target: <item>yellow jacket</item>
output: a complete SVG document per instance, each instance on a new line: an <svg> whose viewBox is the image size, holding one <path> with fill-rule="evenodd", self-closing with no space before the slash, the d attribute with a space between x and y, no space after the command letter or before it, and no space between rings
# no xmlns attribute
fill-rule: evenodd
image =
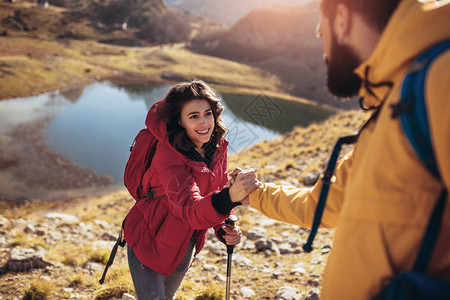
<svg viewBox="0 0 450 300"><path fill-rule="evenodd" d="M380 290L383 278L412 269L432 209L442 188L442 184L428 173L403 132L399 119L393 119L391 105L398 103L402 79L413 60L426 49L439 42L450 38L450 5L448 1L424 4L414 0L402 0L388 23L372 56L355 70L360 77L372 83L393 82L393 87L371 88L376 97L372 96L363 86L360 91L366 106L371 107L383 105L377 118L363 130L352 153L340 161L335 172L336 180L331 186L321 227L336 227L333 246L324 275L321 299L369 299ZM444 184L450 191L450 50L437 57L429 69L425 87L430 129L434 150ZM265 184L250 194L250 205L271 218L305 227L311 226L321 187L320 181L311 189L301 189L293 187ZM440 236L429 267L429 273L450 281L450 205L447 197ZM366 79L366 67L370 67Z"/></svg>

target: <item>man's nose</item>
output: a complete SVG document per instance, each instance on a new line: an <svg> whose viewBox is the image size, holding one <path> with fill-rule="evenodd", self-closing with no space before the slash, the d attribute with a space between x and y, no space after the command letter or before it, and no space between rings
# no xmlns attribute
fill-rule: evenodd
<svg viewBox="0 0 450 300"><path fill-rule="evenodd" d="M321 38L322 35L321 30L321 23L319 22L316 26L315 32L316 34L316 38Z"/></svg>

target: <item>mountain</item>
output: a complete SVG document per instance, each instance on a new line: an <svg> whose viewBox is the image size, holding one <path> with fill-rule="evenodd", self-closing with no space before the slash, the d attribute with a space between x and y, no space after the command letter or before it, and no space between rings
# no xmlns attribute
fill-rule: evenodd
<svg viewBox="0 0 450 300"><path fill-rule="evenodd" d="M1 22L0 28L10 33L17 31L26 31L34 35L60 38L93 39L109 43L130 46L139 46L147 44L155 44L184 42L188 41L198 33L202 33L212 28L219 28L223 26L218 22L202 17L198 17L186 12L181 12L169 6L162 0L50 0L48 8L38 7L35 1L30 0L16 3L3 3L0 13Z"/></svg>
<svg viewBox="0 0 450 300"><path fill-rule="evenodd" d="M323 61L322 41L316 38L315 29L319 19L319 9L320 1L314 0L300 6L282 7L254 10L246 15L227 30L207 35L198 35L191 43L191 49L204 54L212 55L245 63L262 68L277 75L286 83L291 86L291 91L294 95L341 108L355 108L354 102L342 102L337 100L328 93L326 86L326 67Z"/></svg>
<svg viewBox="0 0 450 300"><path fill-rule="evenodd" d="M273 6L283 7L299 5L306 3L309 0L213 0L215 1L207 0L166 0L165 2L169 5L179 10L187 11L198 16L205 16L219 21L228 25L232 25L246 14L256 9L275 7Z"/></svg>

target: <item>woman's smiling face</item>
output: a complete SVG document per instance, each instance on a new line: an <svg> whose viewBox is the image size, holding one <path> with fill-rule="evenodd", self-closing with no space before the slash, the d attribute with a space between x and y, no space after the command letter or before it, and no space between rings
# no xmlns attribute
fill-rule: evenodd
<svg viewBox="0 0 450 300"><path fill-rule="evenodd" d="M210 105L207 100L199 99L194 99L184 104L181 111L180 121L180 125L184 127L188 136L198 149L202 148L203 144L209 142L212 133L214 129L215 122L213 113Z"/></svg>

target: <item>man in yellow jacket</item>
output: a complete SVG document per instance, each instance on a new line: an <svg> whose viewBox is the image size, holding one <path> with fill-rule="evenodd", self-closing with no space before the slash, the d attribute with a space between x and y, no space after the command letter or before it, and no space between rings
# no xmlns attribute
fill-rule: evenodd
<svg viewBox="0 0 450 300"><path fill-rule="evenodd" d="M435 59L428 71L425 86L425 96L432 142L442 182L431 176L409 143L398 118L392 118L392 105L399 102L402 81L409 67L417 56L429 47L450 38L450 1L386 0L322 0L321 17L318 32L323 41L324 59L328 66L328 86L330 91L338 97L351 97L359 94L363 98L362 106L367 109L379 110L377 117L371 121L361 133L352 153L338 163L321 223L321 227L336 227L333 245L325 272L321 295L321 299L369 299L379 292L384 278L412 269L432 210L443 187L450 188L450 51L445 52ZM271 218L306 227L311 226L321 187L320 181L311 189L280 186L269 183L263 185L249 195L249 204ZM450 281L450 205L447 197L445 205L441 230L428 270L429 274Z"/></svg>

